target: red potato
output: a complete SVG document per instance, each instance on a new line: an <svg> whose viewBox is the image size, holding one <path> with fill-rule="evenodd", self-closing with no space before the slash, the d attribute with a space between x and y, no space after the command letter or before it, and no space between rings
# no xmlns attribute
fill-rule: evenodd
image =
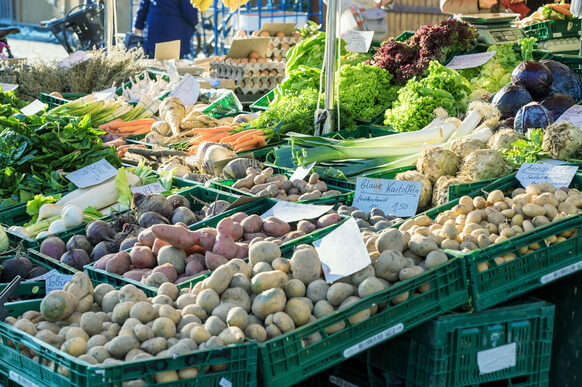
<svg viewBox="0 0 582 387"><path fill-rule="evenodd" d="M233 221L234 222L241 223L244 219L248 217L248 216L246 213L242 212L237 212L230 217Z"/></svg>
<svg viewBox="0 0 582 387"><path fill-rule="evenodd" d="M146 228L148 229L143 229L138 235L138 241L141 245L145 246L152 247L156 238L151 229L152 228Z"/></svg>
<svg viewBox="0 0 582 387"><path fill-rule="evenodd" d="M177 284L179 284L185 282L198 276L199 275L190 275L190 276L183 274L178 277L174 283Z"/></svg>
<svg viewBox="0 0 582 387"><path fill-rule="evenodd" d="M163 274L168 278L169 282L174 282L178 276L178 275L174 266L169 263L165 263L165 264L158 266L152 270L152 274L159 272Z"/></svg>
<svg viewBox="0 0 582 387"><path fill-rule="evenodd" d="M127 251L120 251L107 261L105 268L106 271L116 274L121 275L128 271L129 271L131 262L130 256Z"/></svg>
<svg viewBox="0 0 582 387"><path fill-rule="evenodd" d="M302 231L296 230L298 231L292 231L288 233L284 236L282 241L285 242L298 238L305 235L306 234Z"/></svg>
<svg viewBox="0 0 582 387"><path fill-rule="evenodd" d="M249 242L249 247L253 244L260 241L262 241L266 238L260 237L256 237Z"/></svg>
<svg viewBox="0 0 582 387"><path fill-rule="evenodd" d="M140 282L143 277L146 276L150 274L152 270L150 269L133 269L123 274L123 278L128 278L138 282Z"/></svg>
<svg viewBox="0 0 582 387"><path fill-rule="evenodd" d="M316 225L315 225L311 222L306 220L302 220L298 222L297 226L297 230L300 231L305 232L303 233L308 234L312 232L316 229Z"/></svg>
<svg viewBox="0 0 582 387"><path fill-rule="evenodd" d="M203 253L196 253L188 255L185 261L186 264L192 261L198 261L202 263L204 262L204 256L205 252Z"/></svg>
<svg viewBox="0 0 582 387"><path fill-rule="evenodd" d="M192 232L186 228L180 226L174 225L156 224L151 227L153 234L159 239L164 241L177 248L185 249L197 244L198 244L197 234Z"/></svg>
<svg viewBox="0 0 582 387"><path fill-rule="evenodd" d="M330 213L332 214L328 214L324 215L318 219L316 224L318 228L323 228L334 224L339 222L341 219L340 215L336 213Z"/></svg>
<svg viewBox="0 0 582 387"><path fill-rule="evenodd" d="M152 252L156 257L160 249L164 246L169 246L170 244L166 242L156 238L152 247Z"/></svg>
<svg viewBox="0 0 582 387"><path fill-rule="evenodd" d="M216 242L212 250L213 253L221 255L227 259L231 259L237 257L237 251L238 247L234 241L230 238L225 236L223 237L220 233L216 240Z"/></svg>
<svg viewBox="0 0 582 387"><path fill-rule="evenodd" d="M209 270L213 270L217 269L220 265L225 264L229 261L226 258L222 256L209 251L207 251L205 257L205 262L206 266Z"/></svg>
<svg viewBox="0 0 582 387"><path fill-rule="evenodd" d="M236 258L244 258L248 257L249 245L250 244L241 243L239 242L235 244L238 246L236 256Z"/></svg>
<svg viewBox="0 0 582 387"><path fill-rule="evenodd" d="M259 232L260 233L246 233L243 235L243 239L246 241L251 241L255 239L256 238L261 238L263 239L267 237L267 235Z"/></svg>
<svg viewBox="0 0 582 387"><path fill-rule="evenodd" d="M115 254L107 254L95 262L94 267L97 269L105 270L107 261L112 258Z"/></svg>
<svg viewBox="0 0 582 387"><path fill-rule="evenodd" d="M263 230L266 234L271 236L280 237L286 234L290 231L290 226L288 223L274 217L270 217L263 221Z"/></svg>
<svg viewBox="0 0 582 387"><path fill-rule="evenodd" d="M178 226L182 227L186 229L188 229L188 225L184 224L186 223L180 222L175 223L176 226Z"/></svg>
<svg viewBox="0 0 582 387"><path fill-rule="evenodd" d="M241 224L243 228L245 233L257 233L261 231L262 231L263 225L263 221L259 215L255 214L254 214L250 216L249 216L242 221Z"/></svg>
<svg viewBox="0 0 582 387"><path fill-rule="evenodd" d="M186 266L185 271L185 275L189 276L194 275L206 269L205 268L204 266L201 262L197 261L190 261Z"/></svg>
<svg viewBox="0 0 582 387"><path fill-rule="evenodd" d="M233 234L234 223L232 219L230 218L223 218L218 224L216 228L218 235L219 236L224 235L222 236L227 236L231 239Z"/></svg>
<svg viewBox="0 0 582 387"><path fill-rule="evenodd" d="M187 255L198 254L204 254L206 250L200 246L199 245L195 245L191 247L186 249L182 249L186 252Z"/></svg>
<svg viewBox="0 0 582 387"><path fill-rule="evenodd" d="M214 245L216 241L216 233L212 232L207 229L202 229L193 232L197 234L198 242L198 246L199 246L206 251L211 250L212 250Z"/></svg>
<svg viewBox="0 0 582 387"><path fill-rule="evenodd" d="M130 256L131 264L138 269L145 269L152 268L156 266L156 259L150 247L144 246L135 246L131 249Z"/></svg>
<svg viewBox="0 0 582 387"><path fill-rule="evenodd" d="M244 234L244 230L241 224L235 222L233 225L232 239L235 241L236 241L240 240L243 236Z"/></svg>

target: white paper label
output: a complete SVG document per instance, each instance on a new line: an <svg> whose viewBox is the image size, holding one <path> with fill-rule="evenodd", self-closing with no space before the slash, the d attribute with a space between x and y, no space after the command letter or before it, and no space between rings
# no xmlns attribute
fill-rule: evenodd
<svg viewBox="0 0 582 387"><path fill-rule="evenodd" d="M232 387L232 382L231 382L223 377L219 382L219 386L224 387Z"/></svg>
<svg viewBox="0 0 582 387"><path fill-rule="evenodd" d="M334 385L336 385L342 387L359 387L358 385L351 383L345 380L333 375L330 375L329 378L329 382Z"/></svg>
<svg viewBox="0 0 582 387"><path fill-rule="evenodd" d="M159 182L155 182L147 185L136 187L132 187L131 190L132 193L151 194L158 194L167 191Z"/></svg>
<svg viewBox="0 0 582 387"><path fill-rule="evenodd" d="M516 177L523 187L526 187L530 184L550 183L557 188L569 186L578 169L577 166L556 165L548 164L538 164L524 163L519 169L516 175Z"/></svg>
<svg viewBox="0 0 582 387"><path fill-rule="evenodd" d="M516 343L512 343L505 345L478 352L477 357L477 361L480 373L482 374L486 374L516 366Z"/></svg>
<svg viewBox="0 0 582 387"><path fill-rule="evenodd" d="M39 387L38 385L32 382L31 381L12 370L10 370L9 373L9 378L14 381L20 385L24 387Z"/></svg>
<svg viewBox="0 0 582 387"><path fill-rule="evenodd" d="M65 176L65 177L79 188L84 188L99 184L117 175L118 171L115 167L113 167L107 160L103 159L92 164L70 173Z"/></svg>
<svg viewBox="0 0 582 387"><path fill-rule="evenodd" d="M496 51L488 51L486 52L473 54L461 55L453 57L446 67L457 70L462 69L474 68L482 65L486 63L495 55Z"/></svg>
<svg viewBox="0 0 582 387"><path fill-rule="evenodd" d="M313 243L321 261L326 282L330 283L359 271L371 264L371 260L361 235L360 231L354 218L350 218L334 230L329 234Z"/></svg>
<svg viewBox="0 0 582 387"><path fill-rule="evenodd" d="M12 84L4 83L0 83L0 87L3 93L4 92L8 92L16 90L19 86L18 84Z"/></svg>
<svg viewBox="0 0 582 387"><path fill-rule="evenodd" d="M582 105L573 105L560 116L555 122L565 121L569 121L574 125L582 129Z"/></svg>
<svg viewBox="0 0 582 387"><path fill-rule="evenodd" d="M73 66L84 62L90 59L93 55L93 54L85 52L86 51L76 51L61 61L58 65L59 67L67 69Z"/></svg>
<svg viewBox="0 0 582 387"><path fill-rule="evenodd" d="M404 324L400 323L395 325L382 332L371 337L355 345L346 349L343 354L344 358L348 358L353 356L371 347L396 335L404 330Z"/></svg>
<svg viewBox="0 0 582 387"><path fill-rule="evenodd" d="M315 164L315 162L305 166L298 166L294 172L293 173L289 180L292 181L296 179L303 180L311 171Z"/></svg>
<svg viewBox="0 0 582 387"><path fill-rule="evenodd" d="M278 201L273 207L260 216L263 219L273 216L286 222L293 222L305 219L314 219L324 214L333 208L333 205L324 205L302 204L294 203L292 202Z"/></svg>
<svg viewBox="0 0 582 387"><path fill-rule="evenodd" d="M350 52L359 53L366 53L369 49L373 38L374 32L372 31L359 31L349 30L344 34L343 39L346 42L345 49Z"/></svg>
<svg viewBox="0 0 582 387"><path fill-rule="evenodd" d="M373 208L378 207L386 213L401 217L406 217L416 215L417 208L422 186L420 182L368 178L364 177L358 177L357 180L354 199L352 205L361 210L368 212Z"/></svg>
<svg viewBox="0 0 582 387"><path fill-rule="evenodd" d="M200 85L197 79L193 77L187 73L183 78L170 93L168 97L174 97L179 99L186 106L190 105L194 105L198 99L200 91Z"/></svg>
<svg viewBox="0 0 582 387"><path fill-rule="evenodd" d="M582 261L580 261L565 267L543 276L539 279L541 284L546 284L553 281L578 271L582 270Z"/></svg>
<svg viewBox="0 0 582 387"><path fill-rule="evenodd" d="M67 275L58 273L55 269L50 272L46 274L49 274L45 278L45 285L47 294L53 290L62 290L66 283L72 280L73 275Z"/></svg>
<svg viewBox="0 0 582 387"><path fill-rule="evenodd" d="M33 102L21 109L21 113L27 116L31 116L36 114L48 106L44 103L37 99L33 101Z"/></svg>
<svg viewBox="0 0 582 387"><path fill-rule="evenodd" d="M115 95L116 88L114 87L107 89L93 93L97 101L105 100L111 98Z"/></svg>

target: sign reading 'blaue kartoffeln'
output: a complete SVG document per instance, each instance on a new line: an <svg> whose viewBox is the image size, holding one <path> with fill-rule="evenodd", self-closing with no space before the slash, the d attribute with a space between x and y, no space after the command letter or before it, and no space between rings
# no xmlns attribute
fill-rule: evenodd
<svg viewBox="0 0 582 387"><path fill-rule="evenodd" d="M357 180L353 206L359 209L367 212L374 208L379 208L387 214L392 214L401 217L415 216L417 208L422 186L420 182L368 178L360 176Z"/></svg>

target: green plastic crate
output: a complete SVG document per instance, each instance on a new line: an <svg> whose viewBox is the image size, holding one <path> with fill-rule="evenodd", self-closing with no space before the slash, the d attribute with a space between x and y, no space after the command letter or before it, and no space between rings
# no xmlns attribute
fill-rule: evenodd
<svg viewBox="0 0 582 387"><path fill-rule="evenodd" d="M582 56L578 55L572 55L562 54L560 55L556 54L552 59L557 61L566 65L570 68L580 77L582 77Z"/></svg>
<svg viewBox="0 0 582 387"><path fill-rule="evenodd" d="M261 384L267 386L290 386L335 365L376 345L446 312L454 309L466 303L468 299L465 263L463 259L455 258L443 264L409 280L395 284L381 292L366 298L346 308L306 326L259 344L259 379ZM377 314L357 324L351 324L348 319L355 314L374 306L381 306ZM385 304L396 297L409 293L409 298L402 302L382 309ZM344 322L345 328L333 334L324 333L327 327ZM425 284L430 284L430 291L416 294L414 290ZM309 338L313 335L320 335L321 339L310 343Z"/></svg>
<svg viewBox="0 0 582 387"><path fill-rule="evenodd" d="M21 253L20 256L28 258L34 266L40 266L45 268L49 271L54 269L58 270L61 274L73 274L78 271L69 266L65 265L58 261L47 256L41 257L36 254L33 250L29 250L25 253ZM23 279L12 295L12 297L21 299L42 298L46 293L45 281L32 281ZM12 254L0 255L0 265L6 260L15 257L17 253L10 253ZM0 283L0 291L4 290L8 284L6 283Z"/></svg>
<svg viewBox="0 0 582 387"><path fill-rule="evenodd" d="M574 19L570 20L550 20L537 23L521 28L524 33L527 37L534 37L539 42L556 39L575 38L579 38L581 29L582 27L580 19Z"/></svg>
<svg viewBox="0 0 582 387"><path fill-rule="evenodd" d="M411 31L405 31L395 38L396 41L401 42L406 41L411 37L413 36L415 32Z"/></svg>
<svg viewBox="0 0 582 387"><path fill-rule="evenodd" d="M455 313L443 315L397 338L368 350L368 364L401 379L407 387L425 386L444 387L456 387L478 385L485 383L507 381L504 385L525 387L548 386L549 378L555 307L547 302L533 299L526 299L477 313ZM508 362L503 365L503 353L508 353Z"/></svg>
<svg viewBox="0 0 582 387"><path fill-rule="evenodd" d="M215 227L223 218L228 217L238 212L245 212L248 214L262 214L272 207L277 202L267 198L263 198L258 200L238 206L215 216L189 226L190 230L195 230L207 227ZM94 283L108 283L117 288L119 288L129 283L134 285L144 291L148 297L153 297L157 295L157 288L119 275L95 268L93 263L84 267L85 271ZM312 233L282 244L282 248L286 246L294 246L305 243L309 243L326 235L334 229L347 218L345 218L339 223L317 230ZM205 278L204 274L176 285L180 289L189 287L200 279Z"/></svg>
<svg viewBox="0 0 582 387"><path fill-rule="evenodd" d="M275 98L275 91L273 90L263 96L255 102L248 107L250 108L251 112L258 112L268 110L269 106L269 105Z"/></svg>
<svg viewBox="0 0 582 387"><path fill-rule="evenodd" d="M480 311L499 304L542 286L572 272L582 269L582 214L578 214L536 229L500 243L466 253L450 250L449 253L466 258L470 282L471 302L475 310ZM498 189L507 193L521 186L514 174L496 181L481 190L488 192ZM559 243L553 244L548 247L544 245L543 240L550 237L572 229L578 229L576 235ZM458 204L458 199L418 215L426 215L433 219L439 214ZM497 264L494 259L509 253L516 255L514 259L502 264ZM523 255L519 250L525 247L540 242L539 247L536 251ZM574 177L571 186L582 190L582 174L578 173ZM468 195L472 197L483 194L480 190Z"/></svg>
<svg viewBox="0 0 582 387"><path fill-rule="evenodd" d="M252 342L201 351L197 351L175 357L155 358L141 361L125 362L119 365L103 366L93 366L67 354L3 322L0 322L0 372L7 372L7 377L21 385L32 386L62 387L66 386L85 387L121 387L124 382L137 379L144 379L149 386L158 385L152 377L158 372L198 367L201 373L195 378L185 379L163 385L181 387L208 387L229 385L236 386L257 386L257 344ZM29 310L39 310L41 300L32 300L17 303L5 304L10 316L16 317ZM40 360L36 361L21 354L17 349L28 348L38 354ZM227 364L227 370L216 372L208 371L205 366ZM58 372L57 367L68 371L68 377ZM54 368L43 365L43 361L54 362Z"/></svg>
<svg viewBox="0 0 582 387"><path fill-rule="evenodd" d="M52 96L47 93L41 93L39 100L47 104L49 109L56 108L54 107L60 106L77 99L85 96L88 94L80 93L61 93L63 98Z"/></svg>

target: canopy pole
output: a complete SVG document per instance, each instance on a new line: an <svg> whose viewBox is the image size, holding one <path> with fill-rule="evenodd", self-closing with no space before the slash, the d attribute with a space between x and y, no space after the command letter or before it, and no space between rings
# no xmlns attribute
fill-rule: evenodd
<svg viewBox="0 0 582 387"><path fill-rule="evenodd" d="M328 2L326 20L326 38L325 49L326 53L325 78L325 108L327 115L323 130L323 134L328 134L334 131L335 127L334 122L334 102L335 80L336 48L337 10L337 5L338 1L332 0Z"/></svg>

